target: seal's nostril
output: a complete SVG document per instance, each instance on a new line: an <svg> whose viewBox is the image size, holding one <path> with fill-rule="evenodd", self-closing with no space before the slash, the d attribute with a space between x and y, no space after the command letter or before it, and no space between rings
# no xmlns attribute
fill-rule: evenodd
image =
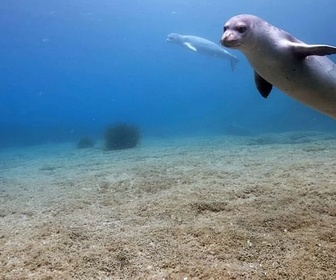
<svg viewBox="0 0 336 280"><path fill-rule="evenodd" d="M224 45L225 40L227 39L227 35L224 33L221 38L220 40L220 44Z"/></svg>

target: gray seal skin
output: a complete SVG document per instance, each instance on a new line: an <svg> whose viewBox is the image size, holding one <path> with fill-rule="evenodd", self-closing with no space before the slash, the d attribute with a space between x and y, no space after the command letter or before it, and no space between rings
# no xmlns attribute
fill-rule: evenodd
<svg viewBox="0 0 336 280"><path fill-rule="evenodd" d="M267 98L274 86L293 98L306 105L331 117L336 119L336 65L325 55L336 54L336 47L327 45L309 45L297 39L288 33L272 25L260 18L253 15L248 15L244 14L233 17L226 22L224 26L224 32L221 39L221 44L226 47L239 50L244 54L253 68L256 87L263 97Z"/></svg>
<svg viewBox="0 0 336 280"><path fill-rule="evenodd" d="M203 38L195 36L187 35L183 35L175 33L170 33L166 39L167 42L171 42L191 50L198 53L210 56L222 58L230 60L231 65L231 69L234 70L236 65L238 61L237 57L231 54L218 44Z"/></svg>

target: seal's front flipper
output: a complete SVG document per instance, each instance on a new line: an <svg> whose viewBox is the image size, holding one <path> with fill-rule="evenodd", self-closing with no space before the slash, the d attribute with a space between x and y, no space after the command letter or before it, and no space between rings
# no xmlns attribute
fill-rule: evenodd
<svg viewBox="0 0 336 280"><path fill-rule="evenodd" d="M197 49L190 43L184 43L184 45L188 47L190 49L196 52L197 52Z"/></svg>
<svg viewBox="0 0 336 280"><path fill-rule="evenodd" d="M256 86L259 92L262 96L262 97L267 98L270 93L272 89L273 85L268 82L259 75L258 73L254 72L254 77Z"/></svg>
<svg viewBox="0 0 336 280"><path fill-rule="evenodd" d="M336 54L336 47L327 45L309 45L301 43L292 43L293 52L298 56L301 58L304 58L311 55L323 56L327 55Z"/></svg>

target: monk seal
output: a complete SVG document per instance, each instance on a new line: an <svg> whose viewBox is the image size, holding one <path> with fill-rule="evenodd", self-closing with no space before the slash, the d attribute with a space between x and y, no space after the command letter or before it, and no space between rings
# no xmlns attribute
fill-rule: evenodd
<svg viewBox="0 0 336 280"><path fill-rule="evenodd" d="M309 45L297 39L290 34L270 24L257 16L252 15L242 14L233 17L226 22L224 26L223 34L221 38L221 44L226 47L240 50L246 57L254 70L254 76L257 89L264 98L267 98L274 86L293 98L304 104L333 118L336 118L336 65L325 55L336 54L336 47L327 45Z"/></svg>
<svg viewBox="0 0 336 280"><path fill-rule="evenodd" d="M230 60L231 65L231 69L234 70L236 65L238 61L237 57L231 54L218 44L203 38L195 36L189 35L183 35L175 33L170 33L166 39L167 42L171 42L184 47L198 53L210 56L222 58Z"/></svg>

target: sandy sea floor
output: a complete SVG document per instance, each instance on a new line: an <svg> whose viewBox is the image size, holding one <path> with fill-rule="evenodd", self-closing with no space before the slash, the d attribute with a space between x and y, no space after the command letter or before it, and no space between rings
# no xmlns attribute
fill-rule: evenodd
<svg viewBox="0 0 336 280"><path fill-rule="evenodd" d="M56 144L17 149L0 150L0 279L284 279L336 279L336 137L312 132L250 137L225 137L144 140L139 147L129 150L106 152L99 148L78 150L71 144Z"/></svg>

